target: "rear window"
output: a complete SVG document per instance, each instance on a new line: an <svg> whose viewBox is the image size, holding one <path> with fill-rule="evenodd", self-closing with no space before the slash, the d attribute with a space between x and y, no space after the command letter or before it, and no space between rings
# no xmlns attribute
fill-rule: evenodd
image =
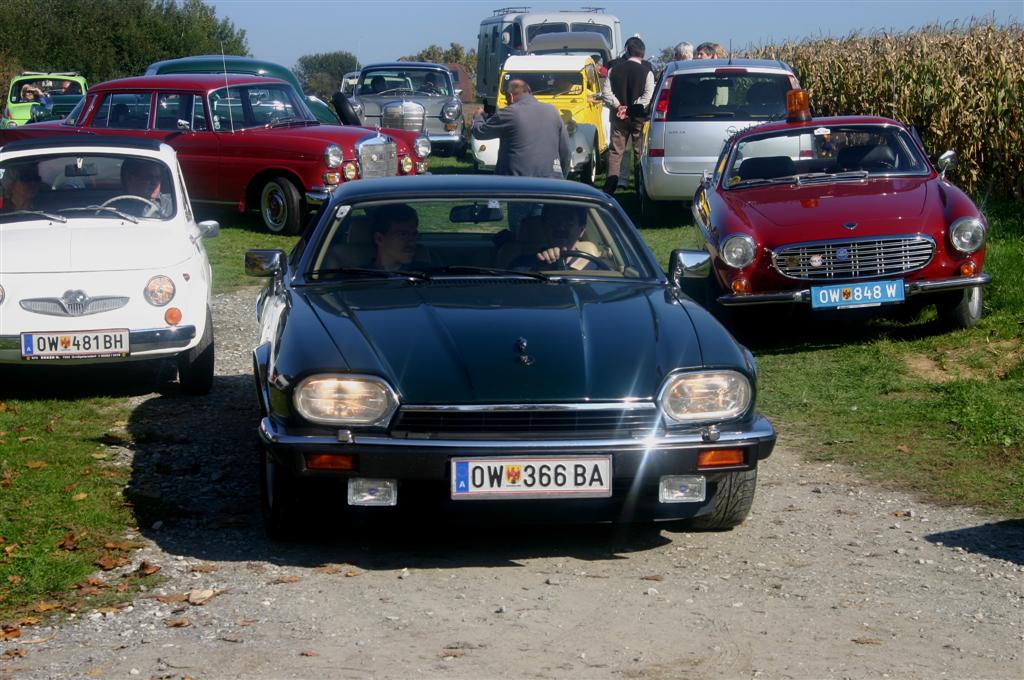
<svg viewBox="0 0 1024 680"><path fill-rule="evenodd" d="M757 120L766 120L786 117L786 93L792 87L789 76L781 74L719 73L680 74L673 77L667 121L686 121L716 119Z"/></svg>

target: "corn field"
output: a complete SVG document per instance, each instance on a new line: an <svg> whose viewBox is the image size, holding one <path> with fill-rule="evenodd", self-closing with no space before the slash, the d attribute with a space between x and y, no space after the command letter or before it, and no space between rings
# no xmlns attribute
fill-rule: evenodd
<svg viewBox="0 0 1024 680"><path fill-rule="evenodd" d="M804 88L808 89L817 115L865 114L890 117L916 127L933 159L949 148L958 153L958 165L950 174L955 183L979 197L1014 196L1024 200L1024 25L974 22L967 24L929 25L915 31L816 39L761 46L747 51L745 57L779 59L793 66Z"/></svg>

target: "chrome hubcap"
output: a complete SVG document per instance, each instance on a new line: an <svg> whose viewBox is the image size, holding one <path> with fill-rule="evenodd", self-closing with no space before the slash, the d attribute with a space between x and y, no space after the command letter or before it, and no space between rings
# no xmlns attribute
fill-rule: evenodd
<svg viewBox="0 0 1024 680"><path fill-rule="evenodd" d="M282 228L287 218L287 208L284 196L279 187L275 184L268 184L263 190L261 203L262 205L262 213L266 224L272 228Z"/></svg>

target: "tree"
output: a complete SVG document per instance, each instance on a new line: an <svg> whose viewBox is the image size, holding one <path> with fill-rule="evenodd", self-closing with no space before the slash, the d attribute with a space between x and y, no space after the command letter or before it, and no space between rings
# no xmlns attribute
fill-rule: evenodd
<svg viewBox="0 0 1024 680"><path fill-rule="evenodd" d="M661 49L657 55L651 55L650 60L656 73L661 72L667 64L675 60L675 46L669 46Z"/></svg>
<svg viewBox="0 0 1024 680"><path fill-rule="evenodd" d="M437 45L432 45L413 55L401 57L399 61L418 61L443 64L453 63L460 64L471 77L475 77L477 62L477 54L474 48L467 52L462 45L452 42L447 50Z"/></svg>
<svg viewBox="0 0 1024 680"><path fill-rule="evenodd" d="M356 57L351 53L344 51L305 55L299 58L293 71L306 93L315 95L329 102L331 95L339 90L343 75L348 72L358 70L360 65Z"/></svg>

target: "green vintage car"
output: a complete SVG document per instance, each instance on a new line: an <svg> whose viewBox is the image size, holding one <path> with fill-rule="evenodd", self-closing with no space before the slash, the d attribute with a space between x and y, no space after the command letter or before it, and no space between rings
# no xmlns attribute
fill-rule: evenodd
<svg viewBox="0 0 1024 680"><path fill-rule="evenodd" d="M72 111L87 91L87 80L76 72L47 73L26 71L12 79L7 96L7 103L0 121L0 129L19 126L31 122L65 117Z"/></svg>

